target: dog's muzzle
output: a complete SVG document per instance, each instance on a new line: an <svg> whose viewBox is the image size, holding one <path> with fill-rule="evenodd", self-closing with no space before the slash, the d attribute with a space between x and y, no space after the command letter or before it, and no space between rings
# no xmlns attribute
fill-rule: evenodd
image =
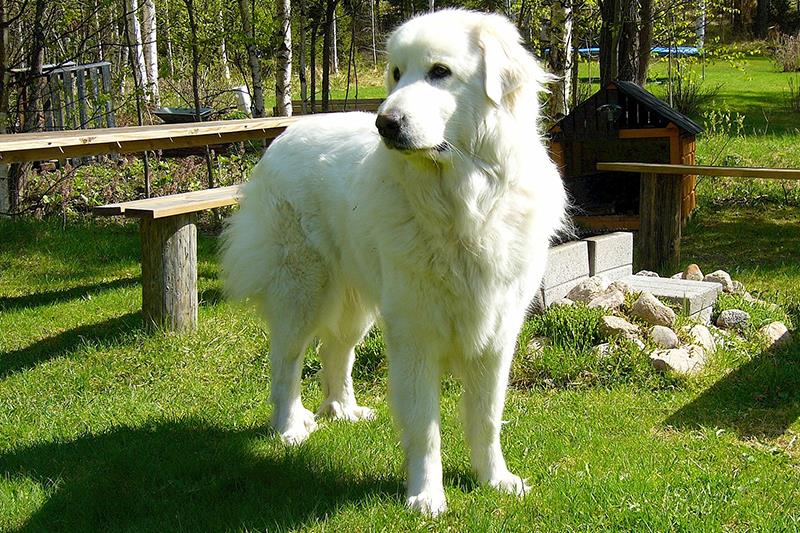
<svg viewBox="0 0 800 533"><path fill-rule="evenodd" d="M406 122L406 117L396 112L379 113L375 123L379 133L387 147L405 152L425 149L415 144L408 136ZM439 153L448 150L448 145L445 141L431 148Z"/></svg>

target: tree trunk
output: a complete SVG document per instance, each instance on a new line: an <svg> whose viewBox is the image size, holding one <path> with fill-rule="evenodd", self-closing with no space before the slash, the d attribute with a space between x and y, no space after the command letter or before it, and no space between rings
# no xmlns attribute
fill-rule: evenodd
<svg viewBox="0 0 800 533"><path fill-rule="evenodd" d="M331 49L331 62L332 70L334 74L338 75L339 71L338 44L337 26L337 22L335 12L335 6L331 25L332 30Z"/></svg>
<svg viewBox="0 0 800 533"><path fill-rule="evenodd" d="M601 89L605 87L612 81L616 79L618 74L618 51L619 29L619 4L621 0L600 0L601 27L599 44L600 82Z"/></svg>
<svg viewBox="0 0 800 533"><path fill-rule="evenodd" d="M370 11L371 27L372 49L373 63L373 67L377 66L376 36L375 15L375 0L370 0Z"/></svg>
<svg viewBox="0 0 800 533"><path fill-rule="evenodd" d="M617 79L627 81L638 81L638 76L639 52L638 33L637 29L639 25L638 17L639 13L637 6L637 0L619 0L621 7L621 14L620 35L618 47L618 72Z"/></svg>
<svg viewBox="0 0 800 533"><path fill-rule="evenodd" d="M291 67L292 63L291 56L292 49L291 36L291 0L278 0L277 7L278 35L276 57L276 116L292 116L291 91Z"/></svg>
<svg viewBox="0 0 800 533"><path fill-rule="evenodd" d="M160 94L158 78L157 30L156 8L153 0L144 0L143 5L143 16L142 21L143 43L145 62L147 73L147 92L151 95L154 106L160 106Z"/></svg>
<svg viewBox="0 0 800 533"><path fill-rule="evenodd" d="M758 0L757 5L755 25L755 35L759 38L766 38L768 33L769 11L770 0Z"/></svg>
<svg viewBox="0 0 800 533"><path fill-rule="evenodd" d="M551 71L558 77L558 81L553 84L549 104L549 112L550 118L555 119L568 113L568 100L571 92L572 44L573 15L572 11L571 0L553 0L550 7L550 52L548 56L548 65Z"/></svg>
<svg viewBox="0 0 800 533"><path fill-rule="evenodd" d="M6 0L0 0L0 134L5 134L7 131L7 121L9 102L9 85L10 78L8 71L9 33L6 12ZM0 162L0 217L7 216L11 213L11 192L9 178L9 165Z"/></svg>
<svg viewBox="0 0 800 533"><path fill-rule="evenodd" d="M331 54L332 46L332 30L337 0L326 0L326 13L323 40L323 51L322 56L323 60L322 77L322 108L323 112L329 111L330 87Z"/></svg>
<svg viewBox="0 0 800 533"><path fill-rule="evenodd" d="M184 0L187 11L190 29L192 60L192 84L195 112L194 121L201 122L201 104L199 94L199 66L200 62L198 36L198 31L193 4L193 0ZM215 184L212 161L209 146L205 146L205 158L207 169L208 188L214 188Z"/></svg>
<svg viewBox="0 0 800 533"><path fill-rule="evenodd" d="M640 0L640 19L639 38L637 81L637 85L644 86L646 82L651 54L653 29L653 0Z"/></svg>
<svg viewBox="0 0 800 533"><path fill-rule="evenodd" d="M253 115L256 119L265 116L263 88L260 63L257 50L251 7L250 3L246 0L239 0L239 8L242 21L243 29L247 41L248 63L250 68L252 79Z"/></svg>
<svg viewBox="0 0 800 533"><path fill-rule="evenodd" d="M300 33L298 42L299 62L298 76L300 87L300 94L302 113L307 115L307 105L306 105L308 94L307 80L306 45L306 25L307 21L304 1L299 0L299 31Z"/></svg>
<svg viewBox="0 0 800 533"><path fill-rule="evenodd" d="M311 113L316 113L316 61L317 43L318 25L316 21L312 25L311 31L309 56L310 58L310 97Z"/></svg>
<svg viewBox="0 0 800 533"><path fill-rule="evenodd" d="M137 14L139 9L138 0L125 0L125 5L128 33L133 61L136 70L136 74L143 88L146 84L148 79L144 53L142 43L142 37L141 30ZM144 99L149 102L149 95L147 91L144 91Z"/></svg>
<svg viewBox="0 0 800 533"><path fill-rule="evenodd" d="M164 27L165 32L164 35L166 43L166 49L167 65L171 78L175 78L174 59L173 54L172 41L170 31L170 18L169 3L166 6L166 15Z"/></svg>

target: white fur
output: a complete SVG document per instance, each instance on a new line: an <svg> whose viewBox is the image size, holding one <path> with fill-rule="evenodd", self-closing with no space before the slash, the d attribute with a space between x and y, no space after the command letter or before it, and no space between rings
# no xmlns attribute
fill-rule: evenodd
<svg viewBox="0 0 800 533"><path fill-rule="evenodd" d="M381 319L389 360L389 399L406 457L408 505L434 517L446 509L442 478L439 425L439 386L441 373L449 371L462 380L464 427L478 481L521 496L529 487L507 469L499 439L505 392L515 342L527 308L543 276L549 240L561 225L566 200L561 181L537 134L538 93L547 76L521 46L514 26L501 16L447 9L410 20L395 31L388 43L387 98L378 113L403 113L415 148L403 151L387 148L375 130L375 115L360 113L314 116L293 125L272 144L244 189L241 208L225 229L222 263L227 294L234 299L252 299L271 327L273 425L288 443L300 443L316 428L312 413L303 407L299 393L303 350L315 336L321 338L322 382L326 397L317 414L352 420L372 417L372 411L356 404L350 374L354 356L353 349L376 319ZM437 81L427 77L432 64L446 64L453 74ZM398 83L392 78L395 66L401 74Z"/></svg>

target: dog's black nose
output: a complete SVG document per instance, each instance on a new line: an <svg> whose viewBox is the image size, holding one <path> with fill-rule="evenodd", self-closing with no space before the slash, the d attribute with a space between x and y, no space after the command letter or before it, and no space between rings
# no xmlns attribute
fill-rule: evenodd
<svg viewBox="0 0 800 533"><path fill-rule="evenodd" d="M398 140L400 133L403 118L399 113L393 112L383 114L378 114L376 121L376 126L381 136L390 140Z"/></svg>

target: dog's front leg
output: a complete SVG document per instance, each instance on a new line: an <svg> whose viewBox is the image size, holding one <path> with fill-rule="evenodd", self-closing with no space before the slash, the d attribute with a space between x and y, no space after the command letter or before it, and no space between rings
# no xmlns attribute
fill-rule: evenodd
<svg viewBox="0 0 800 533"><path fill-rule="evenodd" d="M412 335L401 335L389 330L386 336L389 355L389 400L405 454L405 464L407 479L407 505L429 516L436 516L446 511L446 501L443 487L440 439L439 391L440 381L440 367L438 358L433 354L419 350Z"/></svg>
<svg viewBox="0 0 800 533"><path fill-rule="evenodd" d="M464 389L462 403L465 436L470 449L472 465L480 482L491 486L503 491L521 496L530 490L525 481L508 470L500 444L500 432L509 372L513 354L514 344L510 342L501 350L489 350L481 356L464 362L463 373Z"/></svg>

